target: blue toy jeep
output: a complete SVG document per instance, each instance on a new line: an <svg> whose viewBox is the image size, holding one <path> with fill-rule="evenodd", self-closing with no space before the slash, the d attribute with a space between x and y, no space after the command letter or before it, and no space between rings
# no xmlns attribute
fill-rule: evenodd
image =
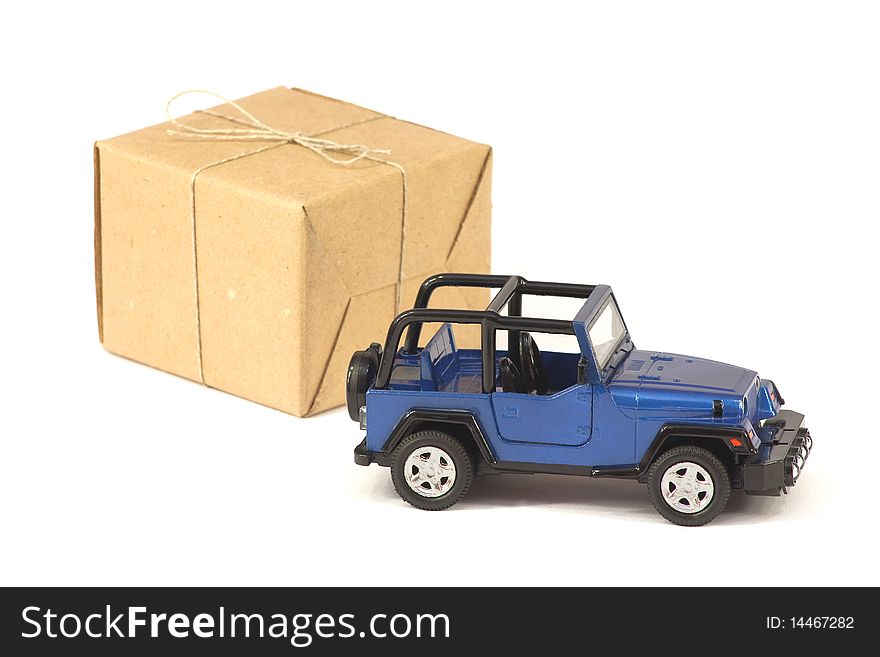
<svg viewBox="0 0 880 657"><path fill-rule="evenodd" d="M403 500L422 510L443 510L463 497L476 473L549 473L633 479L647 484L653 505L662 516L676 524L691 526L706 524L722 512L734 487L755 495L777 495L794 486L813 445L802 414L779 408L784 403L774 383L746 369L699 358L635 349L610 287L528 281L518 276L443 274L426 279L418 292L415 307L398 315L390 326L384 348L376 343L352 356L347 377L347 404L350 415L367 433L355 450L356 464L390 466L393 484ZM427 308L433 291L444 286L501 288L484 311ZM523 299L531 295L584 299L583 305L572 320L522 317ZM573 335L574 353L538 349L533 333ZM481 349L457 348L452 327L474 324L480 335ZM422 347L417 346L424 323L443 323L439 331ZM506 333L506 350L499 344Z"/></svg>

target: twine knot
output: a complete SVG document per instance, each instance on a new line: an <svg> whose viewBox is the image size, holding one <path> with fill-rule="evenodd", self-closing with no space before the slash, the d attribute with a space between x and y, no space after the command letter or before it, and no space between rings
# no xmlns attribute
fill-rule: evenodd
<svg viewBox="0 0 880 657"><path fill-rule="evenodd" d="M342 144L298 131L290 133L272 127L264 123L237 103L213 92L202 90L187 90L173 96L166 104L167 120L177 128L167 130L168 134L181 137L211 141L263 141L295 144L306 148L336 165L348 166L365 159L397 166L383 157L391 154L389 149L374 149L362 144ZM172 115L171 110L172 104L181 97L194 94L207 95L222 101L237 111L240 116L233 116L208 110L198 110L199 113L219 118L234 124L246 126L246 128L200 128L183 122Z"/></svg>

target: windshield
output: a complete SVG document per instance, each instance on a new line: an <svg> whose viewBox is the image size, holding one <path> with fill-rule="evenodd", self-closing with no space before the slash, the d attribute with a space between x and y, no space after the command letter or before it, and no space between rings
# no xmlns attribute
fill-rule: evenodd
<svg viewBox="0 0 880 657"><path fill-rule="evenodd" d="M599 371L603 371L611 357L617 349L625 334L626 329L613 297L609 297L607 301L596 315L590 325L588 331L596 358Z"/></svg>

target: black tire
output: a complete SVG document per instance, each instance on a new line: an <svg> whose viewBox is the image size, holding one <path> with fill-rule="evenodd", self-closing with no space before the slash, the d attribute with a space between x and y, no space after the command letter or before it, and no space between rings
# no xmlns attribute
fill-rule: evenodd
<svg viewBox="0 0 880 657"><path fill-rule="evenodd" d="M726 468L714 454L705 449L689 445L669 449L656 459L648 471L648 485L651 502L660 515L675 524L683 526L699 526L707 524L723 511L730 497L731 487L729 478ZM674 468L676 464L682 464L681 472L687 474L686 462L695 464L711 477L711 496L705 508L695 512L682 512L673 507L677 504L684 509L691 505L685 492L675 501L676 486L673 481L667 482L668 490L664 490L663 478L666 473L671 471L671 476L675 476ZM682 487L692 497L697 496L697 504L709 494L705 491L700 492L694 487L688 491ZM702 473L696 472L696 480L705 479ZM673 502L667 502L667 495Z"/></svg>
<svg viewBox="0 0 880 657"><path fill-rule="evenodd" d="M467 492L474 475L474 463L465 446L456 438L444 432L433 430L425 430L410 435L401 442L392 454L391 469L392 481L396 491L404 501L419 509L433 511L443 510L452 506ZM416 476L413 472L405 472L407 459L422 448L427 455L431 452L429 448L440 450L451 459L454 470L454 479L449 489L434 497L429 497L416 492L407 480L407 475ZM426 481L422 486L428 485L426 494L435 494ZM443 482L442 477L437 480ZM417 463L414 468L418 470Z"/></svg>
<svg viewBox="0 0 880 657"><path fill-rule="evenodd" d="M374 342L368 349L355 352L350 360L346 380L346 400L347 408L350 418L355 421L359 421L359 409L366 404L366 392L375 380L381 357L381 346Z"/></svg>

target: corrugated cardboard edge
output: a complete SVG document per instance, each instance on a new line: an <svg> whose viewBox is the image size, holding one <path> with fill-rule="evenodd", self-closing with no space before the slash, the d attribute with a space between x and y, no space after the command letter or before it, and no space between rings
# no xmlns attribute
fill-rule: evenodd
<svg viewBox="0 0 880 657"><path fill-rule="evenodd" d="M94 247L95 269L95 278L97 321L99 340L103 345L103 295L101 221L101 187L100 164L100 151L98 142L95 142L93 158L94 166Z"/></svg>
<svg viewBox="0 0 880 657"><path fill-rule="evenodd" d="M354 297L349 296L324 367L315 389L311 397L311 401L308 408L302 417L310 417L334 407L323 407L318 405L323 387L327 377L339 339L343 332L346 320ZM447 265L455 250L467 221L470 216L475 200L482 189L489 164L492 160L493 152L491 146L486 145L486 154L475 181L474 186L447 254L445 261ZM430 272L425 272L424 277L428 276ZM364 294L376 291L372 290Z"/></svg>

